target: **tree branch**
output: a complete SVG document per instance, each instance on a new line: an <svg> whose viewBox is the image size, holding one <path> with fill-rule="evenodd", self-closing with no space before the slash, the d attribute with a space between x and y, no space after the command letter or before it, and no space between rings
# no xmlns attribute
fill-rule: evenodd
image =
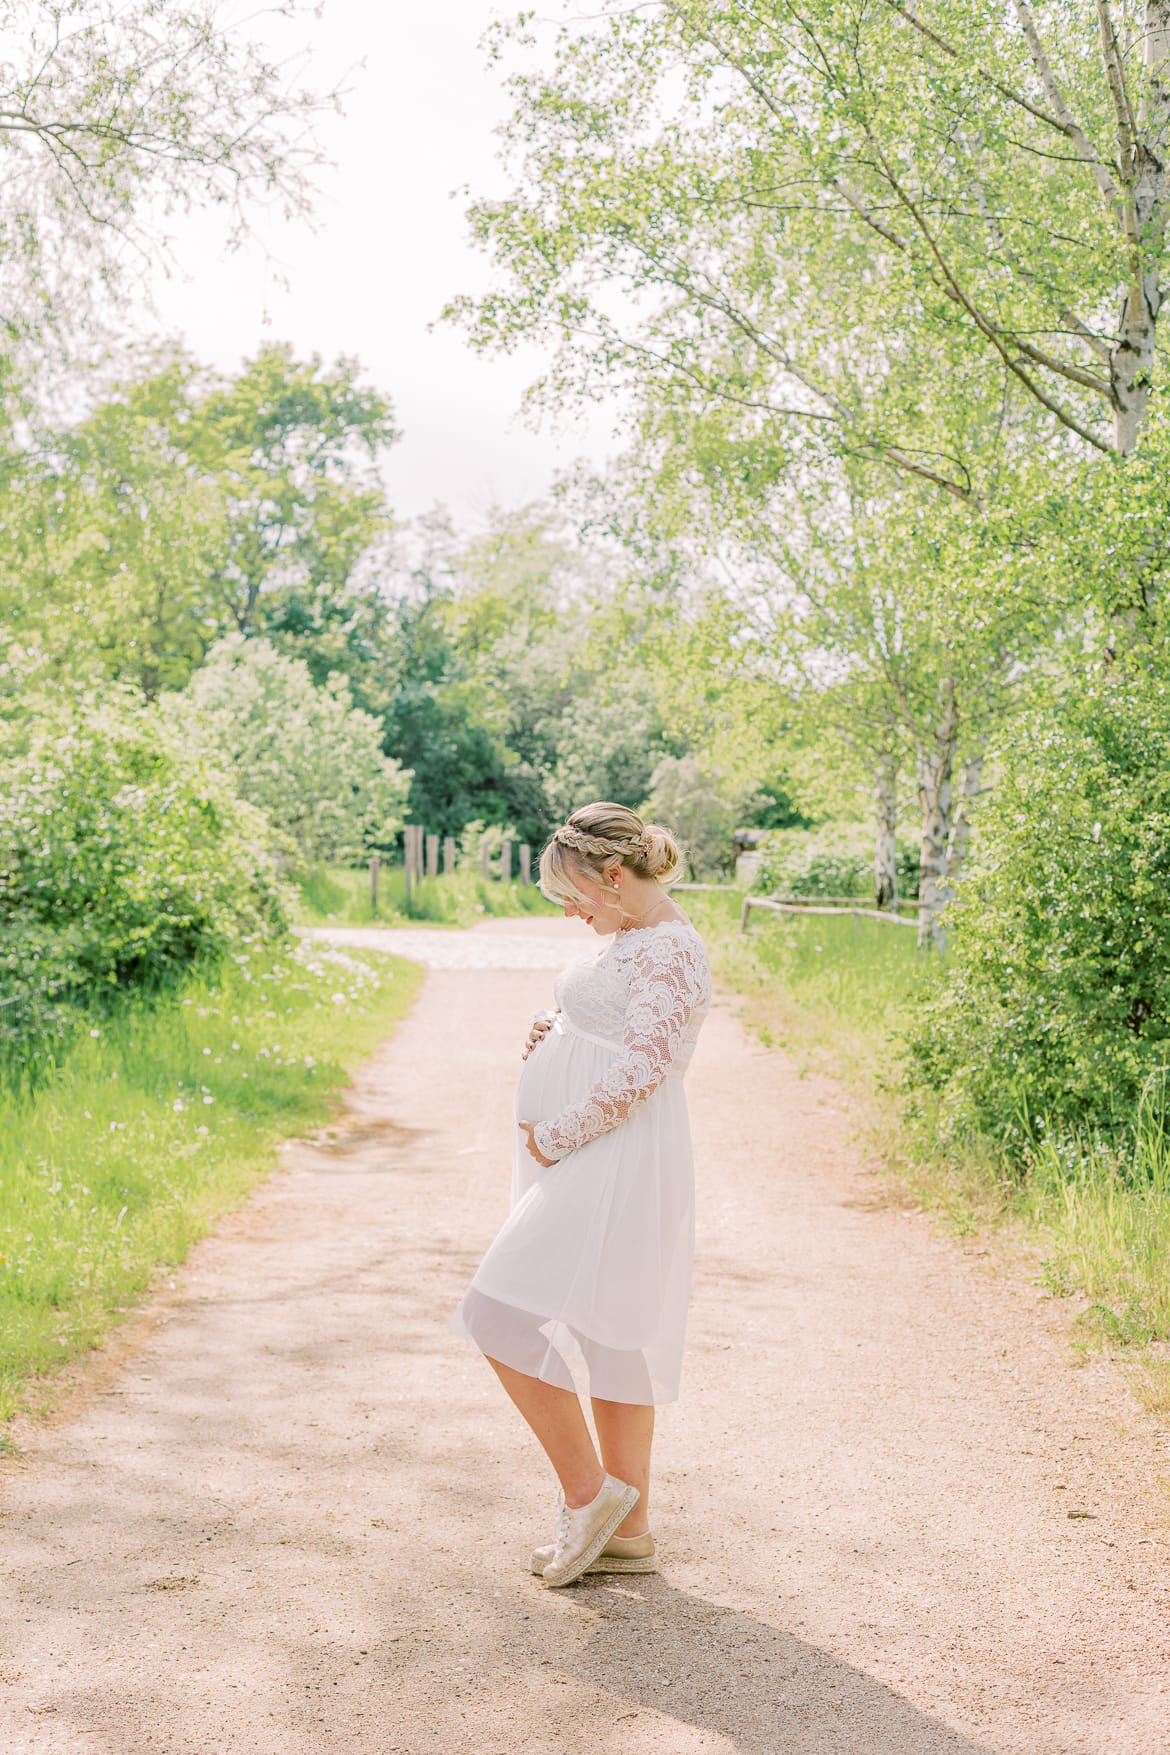
<svg viewBox="0 0 1170 1755"><path fill-rule="evenodd" d="M1097 450L1108 451L1108 447L1043 390L1008 349L1005 337L1027 358L1094 392L1109 397L1110 387L1094 375L1055 359L991 322L963 290L917 204L903 187L876 139L867 128L866 133L878 161L879 169L914 221L938 267L941 288L965 311L999 354L1008 368L1014 373L1037 400L1064 425Z"/></svg>
<svg viewBox="0 0 1170 1755"><path fill-rule="evenodd" d="M1013 370L1017 369L1000 343L1007 336L1023 357L1107 399L1111 393L1109 382L1086 370L1059 359L1025 340L1016 332L993 323L963 291L919 207L905 191L892 171L878 142L867 129L867 139L878 158L880 170L905 210L910 213L937 265L937 272L927 265L927 271L947 297L964 309ZM911 244L877 219L867 205L841 179L833 179L834 185L863 220L896 248L913 257L917 254ZM1026 385L1044 400L1043 395L1029 378L1025 378ZM1056 404L1046 402L1051 411L1056 412ZM1072 424L1070 419L1062 416L1066 424Z"/></svg>
<svg viewBox="0 0 1170 1755"><path fill-rule="evenodd" d="M1068 118L1045 110L983 67L971 64L970 59L919 18L912 5L901 4L899 0L884 0L886 4L943 53L988 84L1008 101L1066 137L1069 135Z"/></svg>
<svg viewBox="0 0 1170 1755"><path fill-rule="evenodd" d="M1119 194L1103 160L1069 110L1043 48L1028 0L1013 0L1013 4L1035 66L1051 107L1061 121L1065 134L1077 149L1080 157L1090 168L1111 216L1121 226L1122 218Z"/></svg>

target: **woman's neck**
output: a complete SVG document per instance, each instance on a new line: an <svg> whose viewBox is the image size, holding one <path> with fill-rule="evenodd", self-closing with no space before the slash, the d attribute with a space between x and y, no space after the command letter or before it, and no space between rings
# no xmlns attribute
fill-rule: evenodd
<svg viewBox="0 0 1170 1755"><path fill-rule="evenodd" d="M660 895L658 901L652 904L641 917L626 924L619 926L618 931L625 931L637 929L643 926L655 923L655 917L661 913L662 909L670 904L672 899L667 895Z"/></svg>

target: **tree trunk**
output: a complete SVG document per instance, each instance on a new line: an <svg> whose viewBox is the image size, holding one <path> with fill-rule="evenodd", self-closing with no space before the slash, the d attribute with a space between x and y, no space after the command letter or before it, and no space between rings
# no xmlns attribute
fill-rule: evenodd
<svg viewBox="0 0 1170 1755"><path fill-rule="evenodd" d="M1166 138L1170 120L1170 0L1145 0L1143 26L1139 39L1145 75L1128 163L1122 171L1126 181L1127 283L1121 296L1116 343L1110 356L1110 382L1115 446L1125 455L1134 449L1146 414L1154 382L1157 325L1162 299L1160 283L1160 256L1166 228L1168 192ZM1117 50L1112 26L1101 13L1102 49L1107 64Z"/></svg>
<svg viewBox="0 0 1170 1755"><path fill-rule="evenodd" d="M953 682L949 678L939 688L939 715L930 738L919 744L917 756L918 788L922 817L920 865L921 869L918 943L919 951L940 950L945 946L945 934L939 919L948 898L947 869L952 817L952 776L959 725L959 717Z"/></svg>
<svg viewBox="0 0 1170 1755"><path fill-rule="evenodd" d="M875 904L878 909L896 910L897 899L896 840L896 790L897 768L895 755L891 752L884 756L875 770L874 795L875 821Z"/></svg>
<svg viewBox="0 0 1170 1755"><path fill-rule="evenodd" d="M982 789L982 774L985 758L982 752L967 758L963 766L960 788L960 802L954 826L947 868L947 885L952 892L963 869L968 855L971 830L971 810Z"/></svg>

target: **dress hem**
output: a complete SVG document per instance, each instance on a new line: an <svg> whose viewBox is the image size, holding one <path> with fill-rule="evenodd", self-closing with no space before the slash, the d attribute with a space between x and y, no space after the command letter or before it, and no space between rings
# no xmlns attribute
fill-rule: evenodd
<svg viewBox="0 0 1170 1755"><path fill-rule="evenodd" d="M556 1317L547 1317L482 1293L472 1285L448 1320L448 1329L466 1340L480 1355L534 1379L575 1394L628 1405L663 1406L679 1400L679 1383L656 1381L640 1349L620 1355L589 1340ZM500 1333L486 1344L478 1337L465 1307L475 1293L490 1304L502 1306L528 1321L514 1328L512 1334ZM618 1359L617 1372L624 1377L632 1370L646 1380L637 1386L643 1393L614 1393L624 1386L614 1381L605 1382L614 1372L611 1360ZM552 1327L556 1338L544 1332Z"/></svg>

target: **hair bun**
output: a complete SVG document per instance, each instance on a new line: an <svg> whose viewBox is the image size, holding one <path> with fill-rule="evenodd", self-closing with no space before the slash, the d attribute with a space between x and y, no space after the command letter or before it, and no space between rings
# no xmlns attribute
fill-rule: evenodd
<svg viewBox="0 0 1170 1755"><path fill-rule="evenodd" d="M681 852L671 831L663 825L650 823L645 825L638 839L645 875L662 881L673 876L680 864Z"/></svg>

